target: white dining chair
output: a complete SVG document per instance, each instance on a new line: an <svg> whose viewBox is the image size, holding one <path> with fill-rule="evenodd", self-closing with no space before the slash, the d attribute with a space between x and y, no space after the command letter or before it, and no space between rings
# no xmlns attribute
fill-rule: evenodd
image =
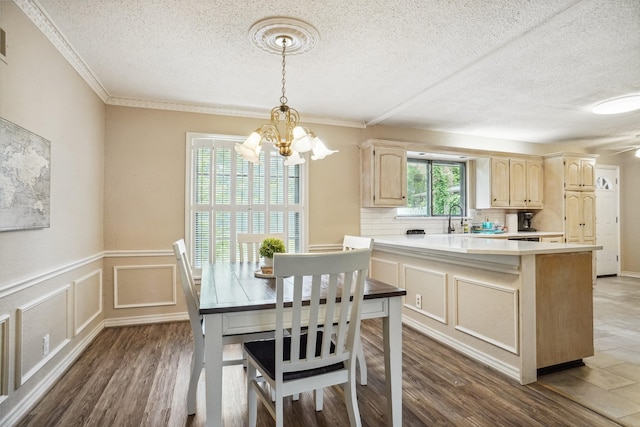
<svg viewBox="0 0 640 427"><path fill-rule="evenodd" d="M237 238L239 253L239 262L258 262L260 258L259 249L263 240L270 237L277 238L286 243L284 234L280 233L238 233Z"/></svg>
<svg viewBox="0 0 640 427"><path fill-rule="evenodd" d="M187 255L185 241L182 239L173 243L174 253L176 257L186 304L194 340L194 349L191 361L191 372L187 396L187 403L188 415L193 415L196 411L196 399L197 387L200 375L204 365L204 346L205 334L202 316L199 312L199 308L200 302L198 293L196 289L191 267ZM241 335L224 336L223 341L223 345L242 343L250 339L270 338L274 336L272 332L264 333L253 333ZM246 359L242 358L230 359L223 361L223 365L231 365L244 363Z"/></svg>
<svg viewBox="0 0 640 427"><path fill-rule="evenodd" d="M343 385L345 401L351 426L362 426L357 401L355 371L357 349L360 331L361 307L371 251L367 249L349 251L311 254L274 254L274 274L276 278L275 339L245 342L244 347L247 358L247 381L249 426L255 426L257 419L257 398L261 400L275 420L277 426L283 426L283 401L284 397L335 385ZM333 324L332 334L322 329L322 325ZM310 300L305 300L303 290L310 288ZM258 371L263 376L259 380Z"/></svg>
<svg viewBox="0 0 640 427"><path fill-rule="evenodd" d="M373 239L371 238L348 235L343 236L343 250L345 251L357 249L373 249ZM357 359L360 375L360 385L366 385L368 381L368 377L366 361L364 350L361 340L360 339L357 354Z"/></svg>

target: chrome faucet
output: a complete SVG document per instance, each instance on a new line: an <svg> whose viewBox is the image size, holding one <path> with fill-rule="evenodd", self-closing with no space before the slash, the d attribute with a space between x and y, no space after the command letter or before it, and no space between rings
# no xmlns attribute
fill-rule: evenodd
<svg viewBox="0 0 640 427"><path fill-rule="evenodd" d="M454 233L456 228L452 226L451 221L452 213L452 209L456 207L459 209L460 215L460 219L461 229L464 224L463 217L463 210L461 206L461 205L456 204L452 204L449 208L448 223L448 234Z"/></svg>

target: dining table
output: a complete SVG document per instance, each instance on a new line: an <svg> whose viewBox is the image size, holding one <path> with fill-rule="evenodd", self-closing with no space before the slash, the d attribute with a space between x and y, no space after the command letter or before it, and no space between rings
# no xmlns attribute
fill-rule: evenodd
<svg viewBox="0 0 640 427"><path fill-rule="evenodd" d="M223 398L223 340L225 336L273 331L275 328L276 282L275 278L261 274L259 263L227 263L222 262L203 265L201 278L200 301L199 311L203 318L206 333L205 342L205 377L206 427L223 426L222 406ZM389 426L402 426L402 322L401 311L403 297L407 294L405 290L368 277L365 282L364 299L362 305L362 319L382 318L383 349L385 365L386 403L386 421ZM291 289L292 284L285 281L285 289Z"/></svg>

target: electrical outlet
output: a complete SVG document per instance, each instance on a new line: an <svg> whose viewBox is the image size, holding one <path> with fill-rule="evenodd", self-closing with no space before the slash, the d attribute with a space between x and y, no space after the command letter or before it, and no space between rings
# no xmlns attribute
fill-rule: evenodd
<svg viewBox="0 0 640 427"><path fill-rule="evenodd" d="M421 294L416 294L416 299L415 304L417 308L421 309L422 307L422 299Z"/></svg>
<svg viewBox="0 0 640 427"><path fill-rule="evenodd" d="M47 335L44 335L42 340L43 356L47 356L49 352L49 348L50 338L49 334L45 334Z"/></svg>

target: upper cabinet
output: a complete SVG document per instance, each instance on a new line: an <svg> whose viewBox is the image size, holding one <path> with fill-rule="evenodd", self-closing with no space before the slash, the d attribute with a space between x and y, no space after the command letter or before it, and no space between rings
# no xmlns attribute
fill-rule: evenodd
<svg viewBox="0 0 640 427"><path fill-rule="evenodd" d="M496 157L476 159L476 209L497 208L543 208L543 163L541 159L508 158Z"/></svg>
<svg viewBox="0 0 640 427"><path fill-rule="evenodd" d="M595 191L595 159L590 158L566 157L564 160L564 183L566 191Z"/></svg>
<svg viewBox="0 0 640 427"><path fill-rule="evenodd" d="M365 142L360 147L361 197L362 207L398 207L407 206L407 157L405 149L396 147L386 147L369 142Z"/></svg>
<svg viewBox="0 0 640 427"><path fill-rule="evenodd" d="M534 227L544 230L563 230L566 243L576 243L593 244L595 240L595 170L596 156L587 154L558 153L546 156L544 161L545 173L544 183L545 193L545 208L534 217Z"/></svg>

